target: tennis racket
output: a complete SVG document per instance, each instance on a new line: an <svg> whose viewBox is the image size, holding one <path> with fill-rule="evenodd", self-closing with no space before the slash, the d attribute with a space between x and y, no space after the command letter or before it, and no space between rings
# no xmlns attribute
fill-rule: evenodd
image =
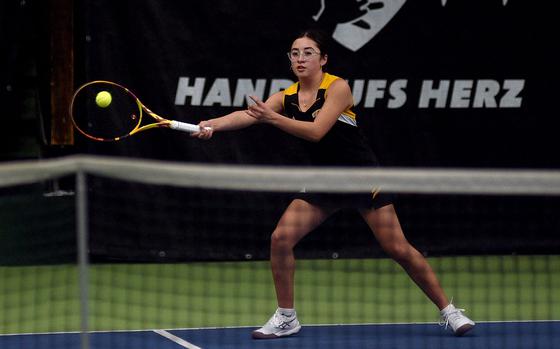
<svg viewBox="0 0 560 349"><path fill-rule="evenodd" d="M197 125L166 119L153 112L143 104L135 94L122 85L109 81L98 80L86 83L77 89L73 96L70 106L70 114L74 127L82 134L92 140L104 142L111 142L118 141L143 131L155 128L167 128L190 133L199 132L201 128ZM146 114L156 121L149 124L143 124L143 119ZM100 91L105 99L96 101Z"/></svg>

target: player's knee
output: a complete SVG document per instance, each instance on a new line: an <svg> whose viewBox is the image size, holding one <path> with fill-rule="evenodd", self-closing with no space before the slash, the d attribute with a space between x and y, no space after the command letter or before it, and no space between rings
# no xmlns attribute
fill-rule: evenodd
<svg viewBox="0 0 560 349"><path fill-rule="evenodd" d="M292 248L295 244L291 235L289 231L285 229L281 228L276 228L272 234L271 237L271 244L272 248L283 249L288 249Z"/></svg>
<svg viewBox="0 0 560 349"><path fill-rule="evenodd" d="M393 243L385 244L383 247L386 253L392 258L398 262L406 262L409 258L411 256L410 251L410 245L407 243L403 243L399 242L397 243Z"/></svg>

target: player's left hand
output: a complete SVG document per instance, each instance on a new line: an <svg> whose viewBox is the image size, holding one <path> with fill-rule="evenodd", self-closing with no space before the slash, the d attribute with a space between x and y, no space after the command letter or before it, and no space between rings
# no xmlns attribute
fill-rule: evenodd
<svg viewBox="0 0 560 349"><path fill-rule="evenodd" d="M273 110L265 103L256 96L248 96L254 103L248 107L247 114L261 122L273 122L275 114Z"/></svg>

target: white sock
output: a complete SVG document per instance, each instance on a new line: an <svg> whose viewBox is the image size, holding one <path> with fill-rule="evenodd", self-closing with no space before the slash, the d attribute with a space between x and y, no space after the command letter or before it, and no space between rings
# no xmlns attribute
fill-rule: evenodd
<svg viewBox="0 0 560 349"><path fill-rule="evenodd" d="M295 313L295 309L291 308L282 308L278 307L277 312L278 312L283 315L287 317L292 317Z"/></svg>
<svg viewBox="0 0 560 349"><path fill-rule="evenodd" d="M450 303L449 305L444 308L439 312L442 314L444 314L454 309L455 309L454 305Z"/></svg>

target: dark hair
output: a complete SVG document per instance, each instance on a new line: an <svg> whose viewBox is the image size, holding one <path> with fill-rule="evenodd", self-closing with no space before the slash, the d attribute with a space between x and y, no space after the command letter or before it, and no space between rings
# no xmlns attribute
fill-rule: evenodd
<svg viewBox="0 0 560 349"><path fill-rule="evenodd" d="M301 38L308 38L314 41L317 45L320 51L321 57L328 55L330 49L330 45L329 41L330 37L323 31L319 29L314 28L310 28L303 31L298 35L296 36L294 40ZM326 71L327 65L326 67L326 63L322 68L323 71Z"/></svg>
<svg viewBox="0 0 560 349"><path fill-rule="evenodd" d="M319 49L322 56L327 55L329 51L329 36L324 32L322 30L313 28L314 29L307 29L301 32L294 40L297 39L306 37L314 41L317 45Z"/></svg>

